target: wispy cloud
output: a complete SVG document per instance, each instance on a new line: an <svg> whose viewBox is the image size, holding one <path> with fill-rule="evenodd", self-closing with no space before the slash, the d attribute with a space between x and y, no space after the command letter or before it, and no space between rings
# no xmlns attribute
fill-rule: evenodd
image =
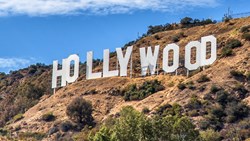
<svg viewBox="0 0 250 141"><path fill-rule="evenodd" d="M32 59L15 58L0 58L0 69L15 69L27 66L28 65L32 62Z"/></svg>
<svg viewBox="0 0 250 141"><path fill-rule="evenodd" d="M186 7L190 8L191 7L212 7L217 5L219 0L0 0L0 16L17 15L41 16L54 15L59 15L92 14L108 14L125 13L129 13L138 10L164 11L174 11L179 10Z"/></svg>

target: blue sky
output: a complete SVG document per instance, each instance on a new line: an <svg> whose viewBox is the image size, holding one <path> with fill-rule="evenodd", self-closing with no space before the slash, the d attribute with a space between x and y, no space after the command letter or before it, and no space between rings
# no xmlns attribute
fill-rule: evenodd
<svg viewBox="0 0 250 141"><path fill-rule="evenodd" d="M102 50L108 48L112 51L117 47L122 47L126 43L137 38L139 33L140 35L146 32L149 25L154 25L177 22L183 17L188 16L195 18L211 18L215 20L221 20L229 6L233 13L250 12L250 0L192 0L128 0L107 0L103 1L97 0L24 0L0 0L0 72L4 72L8 73L11 70L15 70L26 67L32 64L40 62L40 63L51 64L53 60L60 60L67 57L71 54L75 53L80 55L81 61L85 61L87 51L94 51L95 58L102 58Z"/></svg>

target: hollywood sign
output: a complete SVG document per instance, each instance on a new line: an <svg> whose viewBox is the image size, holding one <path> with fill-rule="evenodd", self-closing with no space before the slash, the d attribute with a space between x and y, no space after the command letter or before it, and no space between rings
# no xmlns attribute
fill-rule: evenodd
<svg viewBox="0 0 250 141"><path fill-rule="evenodd" d="M210 65L216 60L217 56L217 42L214 36L210 35L210 36L201 37L201 41L192 41L188 43L185 47L185 67L189 70L194 70L199 68L203 66ZM127 69L130 60L132 63L132 56L133 46L131 46L126 48L125 54L123 54L123 50L120 48L116 48L116 53L120 68L119 69L110 71L109 66L110 53L109 49L105 49L103 53L103 72L92 72L93 63L93 52L91 51L87 52L86 77L86 79L95 79L103 77L123 76L127 76ZM58 67L58 60L53 61L52 86L54 88L66 86L66 84L75 82L79 76L79 67L80 59L78 55L74 54L67 58L62 60L62 67L60 70ZM157 61L159 57L159 45L156 45L153 52L151 47L147 47L147 52L145 47L139 49L140 54L141 68L141 75L143 76L147 75L148 70L151 75L154 75L156 72ZM163 66L162 68L164 72L169 73L174 72L178 69L179 65L179 46L173 43L166 45L163 51ZM196 49L195 63L191 63L191 51L192 47ZM207 58L207 43L211 42L211 54L210 58ZM173 53L173 63L170 67L169 62L169 53L171 50ZM71 67L73 64L73 73L71 73ZM58 87L58 77L60 77L60 82Z"/></svg>

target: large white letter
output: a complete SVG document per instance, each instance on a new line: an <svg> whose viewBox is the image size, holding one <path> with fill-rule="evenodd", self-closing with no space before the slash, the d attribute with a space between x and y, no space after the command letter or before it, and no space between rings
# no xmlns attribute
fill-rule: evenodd
<svg viewBox="0 0 250 141"><path fill-rule="evenodd" d="M66 59L66 65L65 70L66 80L68 83L72 83L76 81L79 76L79 56L75 54L71 55ZM72 77L70 73L71 69L71 62L74 61L74 73Z"/></svg>
<svg viewBox="0 0 250 141"><path fill-rule="evenodd" d="M53 89L57 87L57 78L60 77L61 77L61 86L66 86L66 82L65 73L66 60L64 59L63 58L62 65L62 69L60 70L58 70L58 62L57 60L53 61L53 65L52 80L52 87Z"/></svg>
<svg viewBox="0 0 250 141"><path fill-rule="evenodd" d="M189 43L185 46L185 67L189 70L194 70L198 68L199 66L200 68L200 53L201 43L198 41L193 41ZM193 65L191 62L191 50L194 46L196 49L196 59L195 59L196 61Z"/></svg>
<svg viewBox="0 0 250 141"><path fill-rule="evenodd" d="M210 65L216 60L217 56L217 41L215 37L211 35L210 36L206 36L201 38L201 63L200 61L201 65L201 66ZM209 42L211 43L211 57L208 59L206 59L206 55L208 54L206 54L207 46L206 46L208 41Z"/></svg>
<svg viewBox="0 0 250 141"><path fill-rule="evenodd" d="M134 46L129 46L131 47L127 47L125 55L125 58L123 55L122 49L120 48L116 48L117 57L119 62L120 68L120 76L127 76L127 67L129 62L129 58L130 59L133 47Z"/></svg>
<svg viewBox="0 0 250 141"><path fill-rule="evenodd" d="M154 55L152 53L152 48L150 47L148 47L147 52L146 54L146 49L144 48L140 48L140 52L141 68L141 72L142 76L145 76L147 74L147 70L149 66L150 72L151 74L155 74L157 60L158 58L159 49L159 45L157 46L155 46Z"/></svg>
<svg viewBox="0 0 250 141"><path fill-rule="evenodd" d="M87 52L87 62L86 75L86 79L92 79L101 78L102 73L101 72L95 73L92 72L92 68L93 58L93 52L91 51L89 52Z"/></svg>
<svg viewBox="0 0 250 141"><path fill-rule="evenodd" d="M109 49L105 49L104 51L103 58L104 56L103 67L103 77L107 77L118 76L118 70L109 71L109 53L110 55Z"/></svg>
<svg viewBox="0 0 250 141"><path fill-rule="evenodd" d="M173 43L174 44L170 44L165 47L163 51L163 70L166 72L173 72L178 68L179 64L179 46ZM173 65L171 66L169 66L169 51L172 50L173 50Z"/></svg>

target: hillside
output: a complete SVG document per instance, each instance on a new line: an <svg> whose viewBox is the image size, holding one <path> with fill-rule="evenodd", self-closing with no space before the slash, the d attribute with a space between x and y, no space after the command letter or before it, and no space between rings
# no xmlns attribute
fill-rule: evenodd
<svg viewBox="0 0 250 141"><path fill-rule="evenodd" d="M36 133L47 134L43 140L55 140L56 136L65 137L71 136L76 132L72 131L65 133L61 131L48 135L52 128L69 119L66 113L67 105L76 97L81 97L87 100L91 101L94 110L92 114L98 126L104 121L110 117L115 117L122 107L130 105L140 112L145 108L149 109L148 117L154 114L161 105L177 103L184 107L184 112L193 122L199 128L199 122L206 119L206 105L199 108L189 108L190 102L193 98L203 103L206 101L210 107L214 104L219 93L213 95L212 88L217 88L237 97L238 102L244 102L250 107L250 43L249 39L243 39L243 35L242 28L250 25L250 17L247 18L235 19L225 22L166 31L156 33L152 35L141 38L133 44L133 70L133 78L125 77L102 78L94 80L85 80L84 69L84 64L82 64L81 75L77 82L62 88L57 89L55 94L52 94L51 86L51 66L36 65L35 70L31 70L32 67L14 72L8 75L1 76L0 95L0 126L5 128L1 131L8 130L8 136L16 138L21 134L28 133ZM140 77L140 72L139 47L160 45L160 53L166 45L174 42L174 36L179 36L176 42L180 47L181 53L180 57L184 55L184 47L189 41L199 40L202 36L213 35L217 38L218 50L218 58L214 64L203 69L191 72L190 76L186 78L186 71L182 68L178 68L179 75L161 73L154 76ZM156 92L140 100L125 101L121 92L133 84L142 85L144 82L157 79L164 87L164 89ZM221 134L228 131L231 126L237 126L243 119L250 127L249 114L245 117L240 117L240 119L232 122L225 122L222 127L218 130ZM225 48L232 39L236 39L241 42L241 46L237 47L232 47L232 54L225 55ZM52 113L55 117L54 121L47 122L40 119L45 113ZM112 54L111 63L111 68L115 69L116 63L116 56ZM95 67L95 71L101 71L101 63L96 63ZM38 95L26 96L27 91L34 94L41 93ZM14 116L20 113L23 113L19 119L15 119ZM243 135L249 138L249 130ZM213 100L207 100L210 93ZM30 90L27 85L36 89ZM26 101L31 105L24 105ZM7 140L6 135L3 139ZM161 67L162 61L159 61ZM162 60L162 53L161 58L158 60Z"/></svg>

